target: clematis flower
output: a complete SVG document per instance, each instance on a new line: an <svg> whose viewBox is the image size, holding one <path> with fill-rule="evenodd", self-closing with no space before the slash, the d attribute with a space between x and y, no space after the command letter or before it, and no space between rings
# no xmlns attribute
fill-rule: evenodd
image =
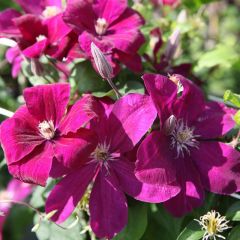
<svg viewBox="0 0 240 240"><path fill-rule="evenodd" d="M49 176L58 177L65 173L69 169L63 167L64 162L70 162L74 156L80 154L80 158L92 151L96 147L88 140L94 141L93 135L90 130L79 128L95 115L89 112L86 107L91 103L92 99L88 96L81 99L74 104L66 114L65 113L69 99L70 91L70 85L62 84L42 85L25 89L23 94L27 105L20 107L12 117L4 121L1 125L0 139L7 160L8 168L11 174L22 181L41 185L45 185L46 181Z"/></svg>
<svg viewBox="0 0 240 240"><path fill-rule="evenodd" d="M138 94L131 94L121 98L113 105L105 105L104 109L104 114L98 114L99 117L92 120L89 128L95 130L98 141L96 147L89 156L84 165L82 165L76 170L65 177L57 184L48 197L46 205L46 212L57 210L56 214L51 218L56 222L60 223L67 219L83 196L88 186L92 187L89 203L90 217L90 224L94 232L98 237L111 239L115 234L121 231L127 222L127 201L125 195L126 193L136 199L148 202L161 202L167 200L178 193L179 189L173 185L169 186L167 191L161 186L147 184L143 184L137 180L134 174L135 163L127 159L125 154L133 149L150 127L156 116L156 111L149 97ZM75 160L80 161L77 157Z"/></svg>
<svg viewBox="0 0 240 240"><path fill-rule="evenodd" d="M12 179L9 183L6 190L1 190L0 193L0 202L6 200L20 201L24 200L27 196L31 194L32 190L32 186L28 184L24 183L21 182L15 179ZM9 203L0 203L0 211L3 215L4 216L0 216L0 240L4 239L2 237L2 235L3 227L11 208L11 204Z"/></svg>
<svg viewBox="0 0 240 240"><path fill-rule="evenodd" d="M137 72L141 71L141 60L137 52L144 42L144 38L139 29L144 23L144 21L140 15L132 9L128 7L126 0L96 0L92 1L82 0L73 0L69 1L65 12L63 16L65 22L74 29L79 35L79 41L80 47L87 57L93 60L91 54L91 43L94 42L106 56L114 69L115 75L119 70L119 66L118 61L124 64L132 70Z"/></svg>
<svg viewBox="0 0 240 240"><path fill-rule="evenodd" d="M156 6L167 5L172 7L176 7L180 5L181 1L182 0L151 0L152 3Z"/></svg>
<svg viewBox="0 0 240 240"><path fill-rule="evenodd" d="M174 75L169 78L159 75L147 74L143 76L146 87L157 109L161 124L160 130L152 132L143 141L138 150L138 160L136 164L136 175L142 182L166 186L167 192L169 183L175 182L181 190L177 195L164 204L169 211L176 216L181 216L202 204L204 197L204 190L220 194L230 194L240 190L240 171L239 152L234 149L230 146L224 143L216 141L216 138L222 136L234 126L233 116L235 111L228 108L221 104L214 102L205 102L202 91L190 81L179 75Z"/></svg>

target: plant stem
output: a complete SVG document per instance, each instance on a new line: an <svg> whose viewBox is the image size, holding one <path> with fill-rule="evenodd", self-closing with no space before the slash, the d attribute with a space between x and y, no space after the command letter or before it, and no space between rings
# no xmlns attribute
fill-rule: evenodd
<svg viewBox="0 0 240 240"><path fill-rule="evenodd" d="M108 78L110 79L106 79L114 91L118 99L122 97L121 93L120 93L115 85L112 81L112 79Z"/></svg>

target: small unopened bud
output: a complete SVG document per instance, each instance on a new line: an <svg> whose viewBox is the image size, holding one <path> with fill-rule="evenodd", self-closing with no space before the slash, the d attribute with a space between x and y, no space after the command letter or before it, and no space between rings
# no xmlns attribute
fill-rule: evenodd
<svg viewBox="0 0 240 240"><path fill-rule="evenodd" d="M180 37L180 31L177 27L171 35L168 41L167 47L165 53L165 54L167 60L171 60L174 56L179 45Z"/></svg>
<svg viewBox="0 0 240 240"><path fill-rule="evenodd" d="M45 215L44 220L49 220L50 219L55 215L58 210L54 210Z"/></svg>
<svg viewBox="0 0 240 240"><path fill-rule="evenodd" d="M163 128L166 135L170 135L173 131L176 125L176 123L177 121L175 116L173 115L171 115L165 122Z"/></svg>
<svg viewBox="0 0 240 240"><path fill-rule="evenodd" d="M35 224L31 230L31 232L37 232L40 226L40 223L37 223L36 226Z"/></svg>
<svg viewBox="0 0 240 240"><path fill-rule="evenodd" d="M38 59L31 59L30 66L31 66L31 70L34 75L40 76L42 75L44 71L43 67L39 61Z"/></svg>
<svg viewBox="0 0 240 240"><path fill-rule="evenodd" d="M92 41L91 46L91 52L94 59L95 64L99 73L103 79L112 79L113 77L113 70L111 66L102 52Z"/></svg>

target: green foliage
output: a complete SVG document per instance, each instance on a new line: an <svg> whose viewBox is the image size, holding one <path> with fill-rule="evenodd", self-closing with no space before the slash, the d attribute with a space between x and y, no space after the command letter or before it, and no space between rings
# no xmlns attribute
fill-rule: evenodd
<svg viewBox="0 0 240 240"><path fill-rule="evenodd" d="M227 104L229 102L235 106L235 107L240 108L240 95L236 94L229 90L227 90L224 95L224 100Z"/></svg>
<svg viewBox="0 0 240 240"><path fill-rule="evenodd" d="M204 232L201 228L198 222L194 220L187 225L178 237L177 240L199 240L203 238Z"/></svg>
<svg viewBox="0 0 240 240"><path fill-rule="evenodd" d="M148 206L141 203L137 203L136 205L132 206L129 207L128 218L128 223L124 230L115 237L114 240L140 240L145 231L145 230L147 226L147 214Z"/></svg>
<svg viewBox="0 0 240 240"><path fill-rule="evenodd" d="M219 1L217 0L190 0L192 1L186 0L182 0L182 2L184 5L186 7L192 11L196 11L199 10L199 9L202 5L216 1Z"/></svg>
<svg viewBox="0 0 240 240"><path fill-rule="evenodd" d="M239 225L235 227L234 227L229 234L227 240L239 240L240 232L240 225Z"/></svg>
<svg viewBox="0 0 240 240"><path fill-rule="evenodd" d="M67 230L61 228L52 222L48 221L42 221L39 228L36 232L36 234L39 240L76 240L76 239L80 240L84 240L86 239L86 235L81 233L81 226L82 225L78 224L72 228ZM65 226L67 226L76 220L75 219L71 217L65 222ZM38 224L39 220L39 216L37 214L34 218L34 223L37 224Z"/></svg>
<svg viewBox="0 0 240 240"><path fill-rule="evenodd" d="M232 221L240 221L240 201L235 202L232 206L231 204L230 208L227 210L226 215L227 219L231 220Z"/></svg>

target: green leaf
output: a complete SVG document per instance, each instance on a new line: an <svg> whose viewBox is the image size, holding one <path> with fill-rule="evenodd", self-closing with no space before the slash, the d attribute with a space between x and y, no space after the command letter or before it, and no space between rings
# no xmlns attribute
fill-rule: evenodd
<svg viewBox="0 0 240 240"><path fill-rule="evenodd" d="M137 205L129 207L128 220L128 224L124 229L124 230L117 235L114 239L115 240L137 240L141 239L141 238L144 233L147 226L147 205L141 203L137 203Z"/></svg>
<svg viewBox="0 0 240 240"><path fill-rule="evenodd" d="M216 66L220 66L224 68L230 68L234 62L238 59L238 55L232 46L220 44L216 46L216 48L210 51L203 53L199 59L198 63L195 70L198 71L199 71L205 68L211 68Z"/></svg>
<svg viewBox="0 0 240 240"><path fill-rule="evenodd" d="M236 202L232 205L230 207L227 211L226 214L226 218L231 220L234 221L240 221L240 201L239 201L237 202Z"/></svg>
<svg viewBox="0 0 240 240"><path fill-rule="evenodd" d="M120 93L124 95L128 93L137 93L144 94L145 91L144 88L143 84L139 83L141 82L135 81L129 81L124 84L124 85L120 90L119 88Z"/></svg>
<svg viewBox="0 0 240 240"><path fill-rule="evenodd" d="M198 222L194 220L190 222L180 234L177 239L178 240L198 240L203 238L204 232L201 228Z"/></svg>
<svg viewBox="0 0 240 240"><path fill-rule="evenodd" d="M237 124L238 125L240 126L240 110L238 111L237 112L234 116L234 120Z"/></svg>
<svg viewBox="0 0 240 240"><path fill-rule="evenodd" d="M48 221L42 221L40 225L40 226L36 232L36 234L39 240L77 240L75 239L81 240L85 240L86 238L85 234L82 234L80 233L82 229L80 223L73 227L74 228L68 229L66 230L61 228L52 222ZM72 217L70 217L66 222L67 223L63 225L67 226L69 225L76 220ZM35 215L34 219L34 223L37 225L39 222L39 216L37 215Z"/></svg>
<svg viewBox="0 0 240 240"><path fill-rule="evenodd" d="M199 10L199 9L203 4L207 4L214 1L218 1L216 0L190 0L192 1L187 0L183 0L182 2L184 6L193 11L195 11Z"/></svg>
<svg viewBox="0 0 240 240"><path fill-rule="evenodd" d="M90 92L103 92L108 91L109 87L107 81L102 80L100 76L96 73L91 64L89 61L85 61L79 63L75 65L72 71L72 73L69 80L71 84L71 86L77 90L81 93Z"/></svg>
<svg viewBox="0 0 240 240"><path fill-rule="evenodd" d="M239 225L235 227L234 227L229 234L227 239L230 240L239 240L240 232L240 225Z"/></svg>
<svg viewBox="0 0 240 240"><path fill-rule="evenodd" d="M224 94L224 102L229 102L233 104L235 106L239 108L240 108L240 95L233 93L229 90L227 90Z"/></svg>

